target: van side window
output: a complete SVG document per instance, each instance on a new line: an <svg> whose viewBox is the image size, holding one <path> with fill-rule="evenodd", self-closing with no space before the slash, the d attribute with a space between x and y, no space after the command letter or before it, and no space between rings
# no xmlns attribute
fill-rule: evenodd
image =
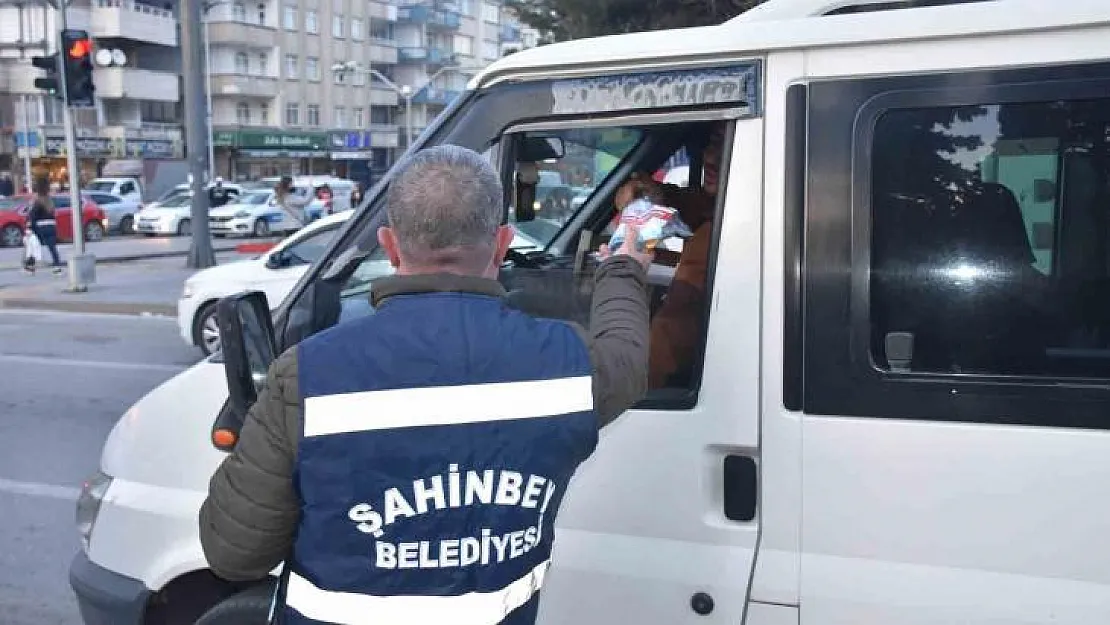
<svg viewBox="0 0 1110 625"><path fill-rule="evenodd" d="M870 280L871 355L878 368L900 372L1110 378L1110 99L891 110L879 117L874 133L872 160L872 248Z"/></svg>

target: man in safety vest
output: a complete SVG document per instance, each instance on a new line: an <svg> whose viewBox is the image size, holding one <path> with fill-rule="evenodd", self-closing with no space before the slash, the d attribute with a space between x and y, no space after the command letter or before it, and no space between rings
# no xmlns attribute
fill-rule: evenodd
<svg viewBox="0 0 1110 625"><path fill-rule="evenodd" d="M503 194L497 171L479 154L453 145L416 152L397 172L387 194L388 225L377 235L397 274L373 283L374 314L323 331L284 353L272 366L266 387L249 414L238 445L214 475L200 515L200 536L212 571L232 581L259 580L284 560L285 577L277 595L277 623L484 625L533 624L553 545L555 518L571 476L596 447L598 430L635 403L647 389L649 308L645 283L650 256L637 251L634 235L616 253L600 253L589 332L562 321L536 319L506 306L496 275L514 235L510 226L501 226Z"/></svg>

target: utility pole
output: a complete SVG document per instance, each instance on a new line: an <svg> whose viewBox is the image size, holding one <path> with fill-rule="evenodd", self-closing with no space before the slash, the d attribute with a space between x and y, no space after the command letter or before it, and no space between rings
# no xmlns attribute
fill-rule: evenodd
<svg viewBox="0 0 1110 625"><path fill-rule="evenodd" d="M192 201L190 222L192 239L187 264L189 268L200 269L216 265L208 224L209 200L205 183L207 174L206 99L207 86L205 82L202 33L202 0L182 0L181 5L182 26L181 31L181 44L183 64L186 140L191 176Z"/></svg>
<svg viewBox="0 0 1110 625"><path fill-rule="evenodd" d="M31 129L29 109L33 98L29 95L25 95L20 98L22 103L23 141L24 186L29 192L31 189L31 181L32 171L30 150L31 152Z"/></svg>

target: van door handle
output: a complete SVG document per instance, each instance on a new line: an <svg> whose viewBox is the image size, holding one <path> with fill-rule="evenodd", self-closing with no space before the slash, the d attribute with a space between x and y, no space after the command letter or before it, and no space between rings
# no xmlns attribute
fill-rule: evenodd
<svg viewBox="0 0 1110 625"><path fill-rule="evenodd" d="M758 499L758 468L754 458L748 456L734 455L728 455L724 457L723 468L723 511L726 518L733 521L750 522L755 518Z"/></svg>

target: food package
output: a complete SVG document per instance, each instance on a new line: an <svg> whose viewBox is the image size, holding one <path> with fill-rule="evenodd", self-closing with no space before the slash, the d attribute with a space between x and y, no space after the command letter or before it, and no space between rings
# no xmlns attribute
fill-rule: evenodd
<svg viewBox="0 0 1110 625"><path fill-rule="evenodd" d="M639 198L629 203L620 214L617 227L609 243L610 250L615 251L623 244L626 235L628 223L638 227L638 236L639 248L645 251L652 251L662 241L672 237L689 238L693 233L680 217L677 210L667 207L654 204L648 198Z"/></svg>

